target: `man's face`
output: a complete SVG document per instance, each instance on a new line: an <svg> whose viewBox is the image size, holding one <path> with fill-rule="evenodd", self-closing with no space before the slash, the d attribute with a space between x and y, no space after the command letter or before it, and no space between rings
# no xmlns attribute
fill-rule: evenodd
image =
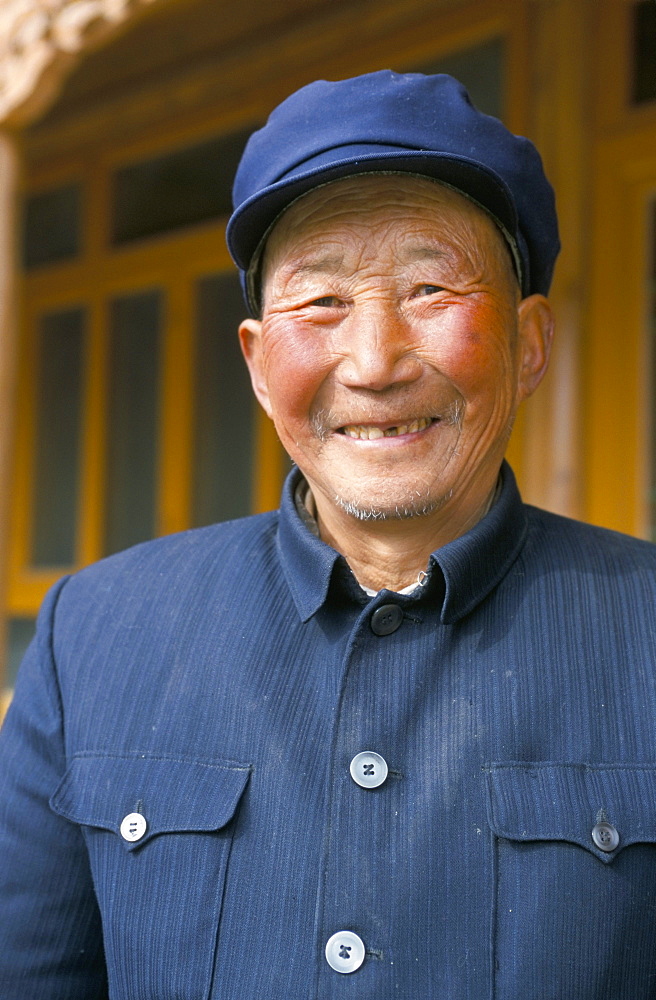
<svg viewBox="0 0 656 1000"><path fill-rule="evenodd" d="M359 517L395 518L428 515L448 505L486 498L493 488L519 402L535 387L546 364L545 352L524 329L523 312L530 311L531 298L521 303L508 249L494 222L467 198L430 180L400 175L347 178L314 191L288 209L269 237L263 264L263 319L242 324L242 342L257 396L274 423L282 443L311 485L320 514L326 503Z"/></svg>

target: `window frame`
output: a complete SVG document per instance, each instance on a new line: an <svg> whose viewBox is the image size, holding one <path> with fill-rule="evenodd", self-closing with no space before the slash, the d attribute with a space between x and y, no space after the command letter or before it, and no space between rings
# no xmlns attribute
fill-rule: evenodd
<svg viewBox="0 0 656 1000"><path fill-rule="evenodd" d="M113 156L91 162L86 171L68 172L87 188L87 218L83 219L87 250L74 259L21 272L21 344L18 379L19 386L7 604L8 616L34 615L46 591L62 575L103 557L108 325L107 305L113 298L159 287L165 296L160 383L159 455L157 479L156 535L167 534L190 527L193 412L193 338L196 282L210 274L234 270L224 240L225 219L218 219L114 248L105 238ZM79 508L75 561L71 566L35 567L30 564L30 533L34 480L36 371L40 317L48 312L80 305L88 309L87 356L83 377L83 414ZM277 506L286 461L270 421L257 406L253 463L252 513ZM61 171L42 172L32 190L49 189L61 175Z"/></svg>

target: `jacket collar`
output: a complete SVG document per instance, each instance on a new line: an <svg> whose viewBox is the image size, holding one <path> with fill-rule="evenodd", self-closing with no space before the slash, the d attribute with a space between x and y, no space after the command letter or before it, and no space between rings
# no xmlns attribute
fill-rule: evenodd
<svg viewBox="0 0 656 1000"><path fill-rule="evenodd" d="M511 468L504 461L501 471L501 487L498 498L486 516L466 534L431 554L429 561L429 575L443 577L437 590L442 597L441 623L451 624L468 614L482 601L506 574L523 546L527 530L526 515ZM335 550L320 540L299 514L296 504L296 490L303 476L295 466L285 482L280 509L278 544L283 571L301 619L308 621L327 600L331 580L344 579L345 573L355 582L343 557ZM425 588L427 594L435 589Z"/></svg>

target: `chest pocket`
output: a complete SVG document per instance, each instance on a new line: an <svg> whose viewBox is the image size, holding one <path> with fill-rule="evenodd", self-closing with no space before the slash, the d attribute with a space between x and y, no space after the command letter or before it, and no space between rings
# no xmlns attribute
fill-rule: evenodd
<svg viewBox="0 0 656 1000"><path fill-rule="evenodd" d="M597 766L540 763L495 763L488 768L488 816L495 846L494 937L496 990L507 1000L545 1000L567 996L611 1000L651 997L656 948L652 927L656 893L656 767L646 766ZM531 968L531 977L517 979L516 970Z"/></svg>
<svg viewBox="0 0 656 1000"><path fill-rule="evenodd" d="M192 1000L209 995L220 914L230 850L237 826L236 812L250 776L250 766L230 761L208 762L136 754L127 756L82 756L75 758L49 803L54 811L81 827L87 843L93 879L101 912L111 995L132 1000L164 1000L169 997Z"/></svg>

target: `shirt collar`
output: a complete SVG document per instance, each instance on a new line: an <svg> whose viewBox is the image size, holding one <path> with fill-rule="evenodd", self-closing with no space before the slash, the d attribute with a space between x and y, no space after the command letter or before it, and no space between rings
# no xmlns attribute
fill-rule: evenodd
<svg viewBox="0 0 656 1000"><path fill-rule="evenodd" d="M498 498L486 516L466 534L431 554L429 561L429 574L442 573L444 580L441 620L445 624L453 623L468 614L494 587L505 575L524 544L527 528L525 512L511 468L504 462L501 471L501 487ZM332 577L349 573L346 560L335 550L319 539L313 530L310 516L299 514L296 501L296 492L302 477L296 466L286 479L281 500L278 543L283 570L301 619L306 622L326 601ZM425 588L418 588L415 594L407 596L404 600L411 600Z"/></svg>

